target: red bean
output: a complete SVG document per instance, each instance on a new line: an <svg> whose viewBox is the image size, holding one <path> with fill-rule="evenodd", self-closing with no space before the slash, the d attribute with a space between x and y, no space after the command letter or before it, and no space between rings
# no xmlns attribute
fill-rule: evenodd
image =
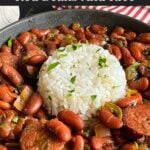
<svg viewBox="0 0 150 150"><path fill-rule="evenodd" d="M104 137L100 138L93 136L91 139L91 146L94 150L98 150L103 149L104 146L107 145L113 144L112 139L109 137Z"/></svg>
<svg viewBox="0 0 150 150"><path fill-rule="evenodd" d="M8 136L9 136L11 129L10 124L8 123L2 123L0 126L0 138L4 139L5 138Z"/></svg>
<svg viewBox="0 0 150 150"><path fill-rule="evenodd" d="M30 57L27 62L29 65L34 65L43 64L46 59L46 56L42 55L35 55L31 57Z"/></svg>
<svg viewBox="0 0 150 150"><path fill-rule="evenodd" d="M62 40L63 40L64 36L63 34L59 34L55 36L53 40L53 41L58 47L60 45Z"/></svg>
<svg viewBox="0 0 150 150"><path fill-rule="evenodd" d="M115 55L118 60L121 60L122 59L122 55L121 51L119 47L113 44L112 45L112 53Z"/></svg>
<svg viewBox="0 0 150 150"><path fill-rule="evenodd" d="M94 38L95 38L95 34L91 32L89 28L86 27L85 32L86 37L87 39Z"/></svg>
<svg viewBox="0 0 150 150"><path fill-rule="evenodd" d="M0 67L5 64L12 66L16 68L16 67L18 63L18 57L15 57L17 56L10 54L12 53L4 52L0 52Z"/></svg>
<svg viewBox="0 0 150 150"><path fill-rule="evenodd" d="M84 127L84 121L78 116L80 115L78 115L72 111L68 110L64 110L58 113L58 118L63 122L75 130L77 130L78 131L83 129Z"/></svg>
<svg viewBox="0 0 150 150"><path fill-rule="evenodd" d="M150 45L150 33L142 33L138 35L136 39L138 41L144 43L149 43Z"/></svg>
<svg viewBox="0 0 150 150"><path fill-rule="evenodd" d="M141 94L139 93L137 93L133 95L132 96L123 98L118 101L117 104L118 106L122 108L130 106L133 104L142 104L143 103Z"/></svg>
<svg viewBox="0 0 150 150"><path fill-rule="evenodd" d="M143 91L147 90L149 86L149 82L148 78L144 77L141 77L140 79L132 81L129 82L129 85L130 87L139 91Z"/></svg>
<svg viewBox="0 0 150 150"><path fill-rule="evenodd" d="M11 109L11 105L8 103L0 100L0 109L7 109L5 110L10 109Z"/></svg>
<svg viewBox="0 0 150 150"><path fill-rule="evenodd" d="M46 52L48 56L54 55L53 54L57 48L55 42L51 41L50 41L45 45L47 45Z"/></svg>
<svg viewBox="0 0 150 150"><path fill-rule="evenodd" d="M3 45L1 48L1 52L6 52L11 53L12 49L8 46L7 45Z"/></svg>
<svg viewBox="0 0 150 150"><path fill-rule="evenodd" d="M121 147L120 150L136 150L135 146L133 145L135 144L130 143L128 144L126 144Z"/></svg>
<svg viewBox="0 0 150 150"><path fill-rule="evenodd" d="M19 41L17 40L13 40L13 54L19 57L22 55L23 47Z"/></svg>
<svg viewBox="0 0 150 150"><path fill-rule="evenodd" d="M22 84L23 83L23 79L19 72L14 68L8 65L3 65L0 70L1 70L1 71L5 76L9 78L10 81L16 86L18 86Z"/></svg>
<svg viewBox="0 0 150 150"><path fill-rule="evenodd" d="M16 125L14 126L13 131L13 132L15 136L19 136L21 134L23 127L25 123L25 119L24 118L20 118Z"/></svg>
<svg viewBox="0 0 150 150"><path fill-rule="evenodd" d="M24 113L28 115L32 115L36 113L42 105L43 100L41 96L37 93L35 93L31 98L27 104L24 109Z"/></svg>
<svg viewBox="0 0 150 150"><path fill-rule="evenodd" d="M6 117L3 122L6 122L11 123L11 122L15 115L15 112L12 110L5 110L5 115Z"/></svg>
<svg viewBox="0 0 150 150"><path fill-rule="evenodd" d="M85 33L80 30L75 32L77 33L75 34L76 38L80 41L81 40L86 40Z"/></svg>
<svg viewBox="0 0 150 150"><path fill-rule="evenodd" d="M89 43L96 45L100 45L100 41L99 40L95 38L91 38L90 40L89 38Z"/></svg>
<svg viewBox="0 0 150 150"><path fill-rule="evenodd" d="M71 132L69 128L63 123L62 122L55 119L53 119L51 120L46 123L47 127L57 135L59 139L65 142L69 141L71 138Z"/></svg>
<svg viewBox="0 0 150 150"><path fill-rule="evenodd" d="M107 31L107 27L97 24L95 24L91 26L91 30L95 33L102 34L102 35L106 33Z"/></svg>
<svg viewBox="0 0 150 150"><path fill-rule="evenodd" d="M11 103L13 102L16 97L16 94L12 93L8 87L9 86L4 85L6 84L1 84L0 87L0 99L6 102Z"/></svg>
<svg viewBox="0 0 150 150"><path fill-rule="evenodd" d="M25 32L21 33L17 39L22 45L24 45L31 41L32 37L30 32Z"/></svg>
<svg viewBox="0 0 150 150"><path fill-rule="evenodd" d="M58 30L59 29L61 33L66 34L70 34L74 35L76 33L74 31L68 28L65 24L60 24L62 25L58 26Z"/></svg>
<svg viewBox="0 0 150 150"><path fill-rule="evenodd" d="M136 33L131 31L127 32L126 32L124 36L125 36L128 41L133 41L136 37Z"/></svg>
<svg viewBox="0 0 150 150"><path fill-rule="evenodd" d="M123 124L122 120L115 116L107 107L103 107L99 112L99 118L102 122L103 124L112 129L118 129L122 127L123 125Z"/></svg>
<svg viewBox="0 0 150 150"><path fill-rule="evenodd" d="M135 60L131 55L130 51L126 48L122 48L121 53L122 51L122 56L124 64L127 66L129 66L135 63Z"/></svg>
<svg viewBox="0 0 150 150"><path fill-rule="evenodd" d="M130 45L130 51L132 55L135 59L135 60L140 62L143 61L144 58L141 51L141 45L140 47L139 43L135 42L132 42Z"/></svg>
<svg viewBox="0 0 150 150"><path fill-rule="evenodd" d="M25 45L26 52L27 54L27 58L28 58L34 55L45 55L46 56L45 52L43 50L42 51L40 47L32 43L29 43Z"/></svg>
<svg viewBox="0 0 150 150"><path fill-rule="evenodd" d="M7 147L1 144L0 145L0 150L8 150Z"/></svg>
<svg viewBox="0 0 150 150"><path fill-rule="evenodd" d="M81 135L77 135L73 137L72 140L72 150L83 150L84 148L84 140L82 136Z"/></svg>
<svg viewBox="0 0 150 150"><path fill-rule="evenodd" d="M119 27L115 27L115 30L114 28L113 32L118 34L119 35L123 35L125 31L123 27L117 26Z"/></svg>
<svg viewBox="0 0 150 150"><path fill-rule="evenodd" d="M35 28L30 31L37 36L39 38L41 38L46 35L50 32L50 29L41 29Z"/></svg>

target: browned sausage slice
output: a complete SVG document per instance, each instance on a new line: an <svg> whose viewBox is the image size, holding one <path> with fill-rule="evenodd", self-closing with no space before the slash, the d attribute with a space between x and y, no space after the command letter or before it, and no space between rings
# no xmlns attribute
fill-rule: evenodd
<svg viewBox="0 0 150 150"><path fill-rule="evenodd" d="M21 149L24 150L29 150L33 149L42 150L42 149L47 150L62 150L64 148L65 144L66 143L59 140L59 139L55 137L52 133L48 132L47 133L47 129L39 123L31 123L30 125L29 123L23 131L21 135L20 141Z"/></svg>
<svg viewBox="0 0 150 150"><path fill-rule="evenodd" d="M150 136L150 103L145 103L143 104L137 105L134 107L129 107L125 108L124 112L123 113L123 121L126 128L127 126L128 131L131 133L131 137L133 135L134 139L135 137L144 136L142 135L146 136Z"/></svg>

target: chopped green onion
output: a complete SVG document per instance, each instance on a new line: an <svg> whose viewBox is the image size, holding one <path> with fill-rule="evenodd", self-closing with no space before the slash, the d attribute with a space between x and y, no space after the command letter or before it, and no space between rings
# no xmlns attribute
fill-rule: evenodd
<svg viewBox="0 0 150 150"><path fill-rule="evenodd" d="M131 71L134 71L132 72L136 71L140 64L141 63L136 63L130 66L131 68L130 67Z"/></svg>
<svg viewBox="0 0 150 150"><path fill-rule="evenodd" d="M86 128L83 133L83 134L87 139L91 134L92 130L90 128Z"/></svg>
<svg viewBox="0 0 150 150"><path fill-rule="evenodd" d="M17 123L19 119L19 116L15 116L12 120L12 122Z"/></svg>
<svg viewBox="0 0 150 150"><path fill-rule="evenodd" d="M56 63L53 63L49 65L47 70L50 71L59 65L59 62L54 62Z"/></svg>
<svg viewBox="0 0 150 150"><path fill-rule="evenodd" d="M71 83L73 84L76 80L76 76L73 76L70 80Z"/></svg>
<svg viewBox="0 0 150 150"><path fill-rule="evenodd" d="M100 67L108 67L107 63L105 62L107 62L106 57L101 57L100 55L99 59L98 64Z"/></svg>
<svg viewBox="0 0 150 150"><path fill-rule="evenodd" d="M68 92L72 93L76 90L74 88L73 90L69 90Z"/></svg>
<svg viewBox="0 0 150 150"><path fill-rule="evenodd" d="M63 57L67 56L67 54L59 54L58 57Z"/></svg>
<svg viewBox="0 0 150 150"><path fill-rule="evenodd" d="M121 86L118 85L117 87L117 85L115 86L116 85L112 86L112 89L114 89Z"/></svg>
<svg viewBox="0 0 150 150"><path fill-rule="evenodd" d="M91 100L94 101L96 99L97 95L91 95Z"/></svg>
<svg viewBox="0 0 150 150"><path fill-rule="evenodd" d="M51 96L48 96L48 98L51 102L52 99Z"/></svg>
<svg viewBox="0 0 150 150"><path fill-rule="evenodd" d="M62 47L58 49L55 50L59 52L64 52L66 50L64 49L66 48Z"/></svg>
<svg viewBox="0 0 150 150"><path fill-rule="evenodd" d="M75 51L76 50L82 46L83 45L77 44L73 44L71 50Z"/></svg>
<svg viewBox="0 0 150 150"><path fill-rule="evenodd" d="M102 49L100 48L96 50L96 53L100 51Z"/></svg>
<svg viewBox="0 0 150 150"><path fill-rule="evenodd" d="M66 96L66 98L70 98L72 95L69 91Z"/></svg>
<svg viewBox="0 0 150 150"><path fill-rule="evenodd" d="M13 41L14 40L10 37L7 42L7 44L11 49L12 47Z"/></svg>
<svg viewBox="0 0 150 150"><path fill-rule="evenodd" d="M31 124L32 125L28 125L25 129L26 130L34 129L35 127L35 126Z"/></svg>

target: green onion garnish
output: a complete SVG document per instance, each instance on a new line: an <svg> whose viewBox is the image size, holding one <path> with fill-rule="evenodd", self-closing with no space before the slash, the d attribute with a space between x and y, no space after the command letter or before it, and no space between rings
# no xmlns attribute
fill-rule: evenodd
<svg viewBox="0 0 150 150"><path fill-rule="evenodd" d="M59 65L59 62L54 62L56 63L53 63L49 65L47 70L50 71Z"/></svg>
<svg viewBox="0 0 150 150"><path fill-rule="evenodd" d="M97 95L91 95L91 100L94 101L96 99Z"/></svg>
<svg viewBox="0 0 150 150"><path fill-rule="evenodd" d="M17 123L19 119L19 116L15 116L12 120L12 122Z"/></svg>
<svg viewBox="0 0 150 150"><path fill-rule="evenodd" d="M12 47L13 39L10 37L7 42L7 44L11 49Z"/></svg>
<svg viewBox="0 0 150 150"><path fill-rule="evenodd" d="M76 80L76 76L73 76L70 80L71 83L73 84Z"/></svg>
<svg viewBox="0 0 150 150"><path fill-rule="evenodd" d="M100 55L99 59L98 64L100 67L108 67L107 62L106 64L107 61L105 57L101 57Z"/></svg>

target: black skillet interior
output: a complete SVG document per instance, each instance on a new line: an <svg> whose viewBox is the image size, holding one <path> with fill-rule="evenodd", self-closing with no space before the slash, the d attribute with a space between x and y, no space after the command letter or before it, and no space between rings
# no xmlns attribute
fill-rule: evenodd
<svg viewBox="0 0 150 150"><path fill-rule="evenodd" d="M143 32L150 32L150 26L147 25L141 22L125 16L118 14L108 12L104 11L88 10L69 9L69 10L52 11L46 12L40 14L34 15L30 17L19 20L21 21L16 22L5 28L0 31L0 45L4 43L9 37L15 37L20 33L24 31L30 30L32 28L36 27L40 28L51 27L56 26L63 23L67 24L68 26L72 24L71 23L75 22L79 22L84 26L88 26L92 24L98 23L103 24L109 27L110 29L116 26L120 25L128 29L130 29L138 33Z"/></svg>

